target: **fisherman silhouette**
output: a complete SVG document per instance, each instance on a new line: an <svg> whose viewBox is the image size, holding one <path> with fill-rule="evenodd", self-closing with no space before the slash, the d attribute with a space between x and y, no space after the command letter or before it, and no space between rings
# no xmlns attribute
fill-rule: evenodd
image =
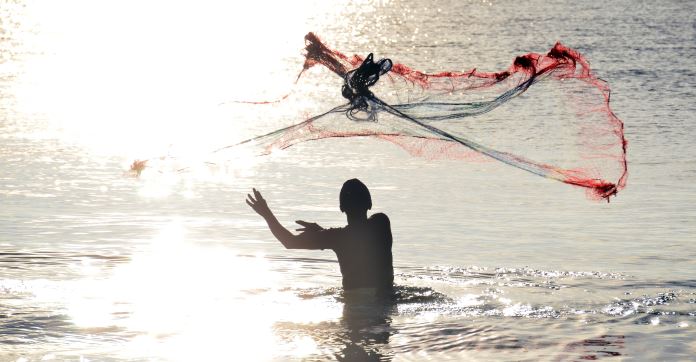
<svg viewBox="0 0 696 362"><path fill-rule="evenodd" d="M298 220L300 235L295 235L281 224L270 209L259 191L253 188L253 195L247 194L247 204L265 219L273 235L288 249L331 249L336 253L342 276L342 283L345 296L356 295L374 297L391 296L393 285L392 237L389 218L383 213L372 214L368 219L367 213L372 207L371 195L367 187L357 179L351 179L344 183L340 193L340 210L346 214L348 225L344 227L325 229L315 223Z"/></svg>

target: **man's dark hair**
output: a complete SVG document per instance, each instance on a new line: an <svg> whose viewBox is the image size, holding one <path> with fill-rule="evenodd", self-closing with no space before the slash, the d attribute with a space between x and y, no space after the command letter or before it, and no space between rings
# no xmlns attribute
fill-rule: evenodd
<svg viewBox="0 0 696 362"><path fill-rule="evenodd" d="M359 180L354 178L345 182L340 192L340 209L342 212L357 211L363 211L370 210L372 206L372 202L370 193L367 187Z"/></svg>

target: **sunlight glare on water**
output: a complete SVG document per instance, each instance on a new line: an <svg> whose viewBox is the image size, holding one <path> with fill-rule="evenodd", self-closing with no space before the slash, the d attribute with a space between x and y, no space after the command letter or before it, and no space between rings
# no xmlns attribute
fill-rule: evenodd
<svg viewBox="0 0 696 362"><path fill-rule="evenodd" d="M44 304L64 303L69 320L79 328L96 331L119 330L126 335L133 334L134 338L117 346L116 350L103 352L115 353L123 358L135 358L148 354L153 354L172 361L186 361L224 356L266 360L279 353L299 356L316 353L316 343L311 337L299 337L289 342L281 343L273 333L273 324L283 320L295 323L308 323L337 319L340 315L340 307L335 303L308 301L299 304L297 297L276 291L282 286L277 273L272 273L268 263L262 254L251 257L240 256L228 249L196 246L187 239L184 227L177 221L163 226L159 234L126 264L119 266L105 279L90 275L88 266L83 271L87 275L60 289L40 287L35 291L37 302Z"/></svg>
<svg viewBox="0 0 696 362"><path fill-rule="evenodd" d="M184 157L207 151L234 138L234 133L250 126L234 121L241 115L231 114L219 105L227 101L279 96L286 92L298 68L296 63L290 73L286 59L299 59L307 19L318 13L324 13L331 6L325 2L292 4L260 1L227 4L146 2L118 3L83 1L68 2L28 3L24 16L37 26L33 33L26 36L24 41L40 51L25 63L17 91L19 111L44 114L61 139L75 142L101 154L125 156L131 158L172 153ZM247 15L264 12L263 18Z"/></svg>

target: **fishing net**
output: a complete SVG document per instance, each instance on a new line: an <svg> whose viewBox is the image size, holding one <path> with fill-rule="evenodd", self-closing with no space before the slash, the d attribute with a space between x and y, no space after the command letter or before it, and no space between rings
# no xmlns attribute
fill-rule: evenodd
<svg viewBox="0 0 696 362"><path fill-rule="evenodd" d="M308 95L297 89L275 101L235 102L237 106L258 107L257 112L245 112L259 117L287 119L292 113L285 113L283 105L294 104L295 108L309 97L315 98L311 106L324 108L320 111L307 106L301 122L250 138L219 149L213 153L229 152L244 147L251 147L256 154L263 155L307 141L339 137L374 137L394 143L413 155L430 158L471 159L490 158L536 175L587 189L588 197L607 200L625 186L627 175L626 148L622 122L609 107L610 93L608 85L593 74L585 57L558 42L547 54L530 53L516 57L508 69L498 72L484 72L476 69L460 72L425 73L387 59L375 60L372 54L364 58L357 55L349 56L328 47L312 32L305 36L306 48L304 65L295 84L308 73L320 66L334 74L333 79L339 81Z"/></svg>

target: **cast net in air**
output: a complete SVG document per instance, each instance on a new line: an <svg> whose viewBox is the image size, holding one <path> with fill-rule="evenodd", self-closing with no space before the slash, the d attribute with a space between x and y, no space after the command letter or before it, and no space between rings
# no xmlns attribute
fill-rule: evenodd
<svg viewBox="0 0 696 362"><path fill-rule="evenodd" d="M625 186L627 175L626 148L622 122L610 109L610 91L607 83L594 75L584 57L576 51L558 43L546 54L530 53L516 57L508 69L498 72L483 72L476 69L460 72L451 71L429 74L387 59L375 60L371 54L364 58L358 55L348 56L327 46L312 32L306 35L306 57L298 81L311 69L319 65L337 76L344 83L340 89L342 100L313 114L306 114L303 121L218 149L213 153L223 153L242 147L254 147L256 154L262 155L307 141L338 137L373 137L389 141L400 146L413 155L431 158L490 158L536 175L587 189L590 198L607 200ZM299 89L276 101L236 102L251 107L272 107L282 103L300 102L302 98ZM259 109L258 114L273 114ZM282 114L286 120L292 114Z"/></svg>

